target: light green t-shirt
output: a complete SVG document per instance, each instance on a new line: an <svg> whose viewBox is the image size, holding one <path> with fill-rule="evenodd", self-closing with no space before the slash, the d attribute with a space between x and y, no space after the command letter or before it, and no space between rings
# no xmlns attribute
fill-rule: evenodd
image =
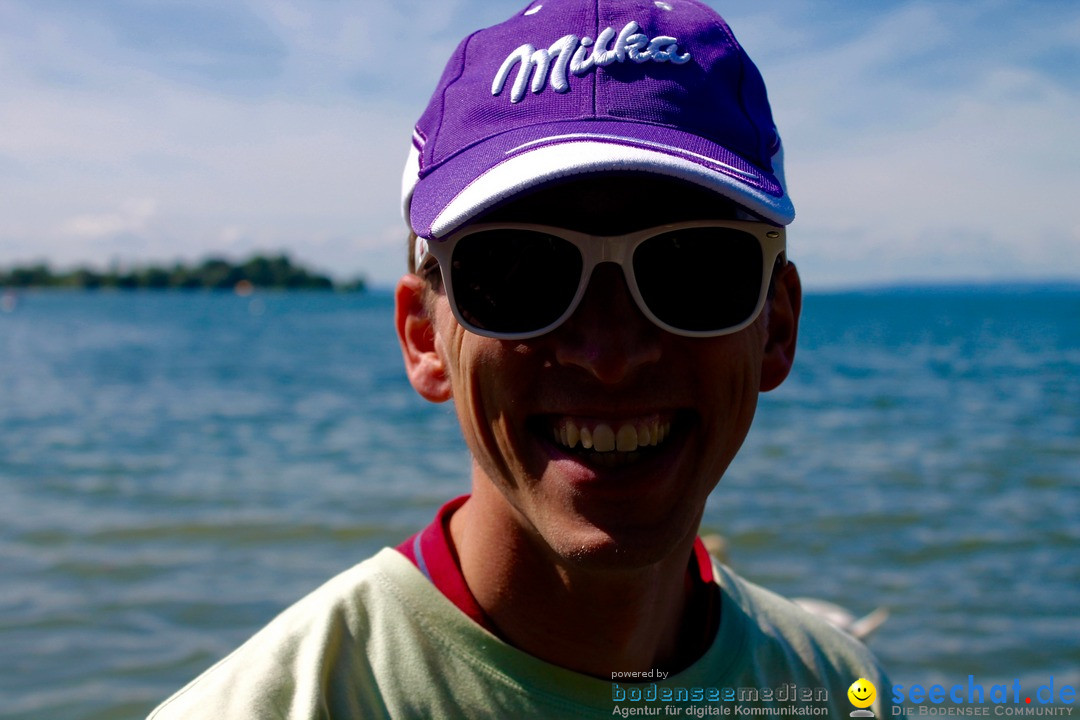
<svg viewBox="0 0 1080 720"><path fill-rule="evenodd" d="M391 548L339 575L279 615L271 623L152 712L150 720L195 719L204 720L402 718L518 718L711 717L727 708L734 718L745 708L780 708L796 716L847 717L855 709L846 696L850 684L862 677L876 684L878 699L871 709L877 718L890 717L888 682L865 646L777 595L741 579L725 567L714 564L714 575L722 590L720 627L712 647L691 667L664 680L605 681L554 666L504 643L464 615L407 559Z"/></svg>

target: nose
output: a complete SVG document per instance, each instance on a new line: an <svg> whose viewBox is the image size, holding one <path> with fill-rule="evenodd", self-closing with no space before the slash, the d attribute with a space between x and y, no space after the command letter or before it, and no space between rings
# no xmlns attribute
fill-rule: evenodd
<svg viewBox="0 0 1080 720"><path fill-rule="evenodd" d="M603 383L613 385L625 380L643 367L659 360L661 353L662 330L641 313L630 292L621 269L613 263L601 263L595 269L580 303L573 314L553 335L556 359L561 365L581 368Z"/></svg>

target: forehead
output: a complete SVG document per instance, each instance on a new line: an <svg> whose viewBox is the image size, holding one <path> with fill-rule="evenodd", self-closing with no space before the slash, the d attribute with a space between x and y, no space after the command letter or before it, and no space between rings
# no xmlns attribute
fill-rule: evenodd
<svg viewBox="0 0 1080 720"><path fill-rule="evenodd" d="M529 222L567 228L597 235L612 235L670 223L692 220L734 218L738 208L736 204L716 193L692 184L662 176L639 174L596 175L566 180L524 193L477 218L477 222Z"/></svg>

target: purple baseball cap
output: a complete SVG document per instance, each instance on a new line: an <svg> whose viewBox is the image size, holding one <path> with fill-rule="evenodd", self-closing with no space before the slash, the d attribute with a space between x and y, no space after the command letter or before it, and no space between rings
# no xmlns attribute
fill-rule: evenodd
<svg viewBox="0 0 1080 720"><path fill-rule="evenodd" d="M419 238L441 239L484 211L524 191L564 178L588 173L647 172L679 178L713 190L770 222L787 226L795 215L784 185L781 147L761 75L721 17L712 8L694 0L537 0L504 23L471 34L456 48L426 109L416 125L403 178L403 211Z"/></svg>

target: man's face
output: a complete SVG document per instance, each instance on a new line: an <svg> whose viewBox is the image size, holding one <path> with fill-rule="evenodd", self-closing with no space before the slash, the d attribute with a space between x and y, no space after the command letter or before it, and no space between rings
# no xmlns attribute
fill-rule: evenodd
<svg viewBox="0 0 1080 720"><path fill-rule="evenodd" d="M617 266L602 263L595 271L581 305L567 322L549 334L523 342L485 338L464 330L454 319L444 294L436 294L432 311L434 343L474 464L474 495L486 493L499 521L520 532L521 537L573 562L638 567L660 560L695 535L707 497L734 457L752 422L769 344L768 306L756 322L741 332L715 338L685 338L659 329L640 313ZM607 235L685 220L731 218L731 206L713 194L664 181L637 177L572 182L533 193L482 218L483 222L533 222ZM593 450L583 449L582 436L592 435Z"/></svg>

